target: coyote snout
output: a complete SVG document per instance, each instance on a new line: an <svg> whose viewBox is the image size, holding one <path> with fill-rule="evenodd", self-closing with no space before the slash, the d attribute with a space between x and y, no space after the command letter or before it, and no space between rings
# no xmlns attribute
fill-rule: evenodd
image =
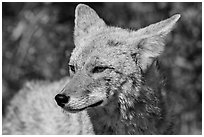
<svg viewBox="0 0 204 137"><path fill-rule="evenodd" d="M78 99L75 99L75 103L73 98L71 103L70 98L71 97L63 94L57 94L55 97L55 99L58 105L63 108L67 111L72 112L72 113L81 111L89 107L93 107L101 105L103 102L103 100L96 101L92 102L90 102L90 98L89 100L88 96L82 97ZM89 102L91 103L88 103Z"/></svg>
<svg viewBox="0 0 204 137"><path fill-rule="evenodd" d="M87 108L91 107L98 106L105 103L106 97L106 91L107 89L105 85L108 84L102 81L101 78L103 79L103 77L98 78L93 80L93 75L94 75L92 71L90 72L85 72L85 70L80 70L74 74L67 85L65 85L65 86L60 93L55 96L55 101L56 99L57 104L65 110L69 112L76 112L81 111Z"/></svg>

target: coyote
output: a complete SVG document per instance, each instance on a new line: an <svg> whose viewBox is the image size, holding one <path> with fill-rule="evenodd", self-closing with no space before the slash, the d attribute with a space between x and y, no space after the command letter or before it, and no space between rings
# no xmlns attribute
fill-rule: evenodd
<svg viewBox="0 0 204 137"><path fill-rule="evenodd" d="M177 14L167 19L136 31L117 27L107 26L103 20L99 17L95 11L88 6L80 3L76 8L75 15L75 23L74 38L75 48L72 53L69 64L70 72L70 77L56 82L28 82L25 86L14 98L8 108L7 114L3 121L3 134L170 134L173 127L171 115L167 107L168 92L165 91L163 80L158 70L157 63L157 59L164 50L165 42L165 38L172 29L181 16Z"/></svg>

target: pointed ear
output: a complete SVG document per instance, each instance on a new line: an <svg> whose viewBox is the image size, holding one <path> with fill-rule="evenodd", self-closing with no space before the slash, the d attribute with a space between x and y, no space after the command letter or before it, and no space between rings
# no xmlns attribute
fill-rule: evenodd
<svg viewBox="0 0 204 137"><path fill-rule="evenodd" d="M105 26L106 26L104 21L100 18L94 10L88 6L83 4L79 4L76 8L75 13L75 28L74 32L75 44L78 45L79 40L88 35L94 32L96 32L100 30Z"/></svg>
<svg viewBox="0 0 204 137"><path fill-rule="evenodd" d="M177 22L180 17L180 15L178 14L160 22L156 23L144 28L137 31L136 34L138 36L142 36L142 41L141 39L138 45L138 46L140 57L140 65L143 71L144 71L148 68L147 67L151 65L154 59L158 57L164 50L165 42L165 38L168 33L172 30L176 22Z"/></svg>

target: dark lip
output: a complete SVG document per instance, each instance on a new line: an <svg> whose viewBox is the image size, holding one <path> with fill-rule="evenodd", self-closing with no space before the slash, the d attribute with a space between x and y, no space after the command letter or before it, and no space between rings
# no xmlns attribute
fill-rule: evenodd
<svg viewBox="0 0 204 137"><path fill-rule="evenodd" d="M104 102L103 101L104 100L99 101L86 107L78 109L65 108L65 110L71 113L74 113L79 112L89 107L95 107L100 105Z"/></svg>

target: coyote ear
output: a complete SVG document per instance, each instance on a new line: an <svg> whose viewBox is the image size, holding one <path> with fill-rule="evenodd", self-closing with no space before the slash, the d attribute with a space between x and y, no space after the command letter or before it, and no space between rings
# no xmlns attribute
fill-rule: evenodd
<svg viewBox="0 0 204 137"><path fill-rule="evenodd" d="M138 47L140 51L140 64L142 69L144 70L148 69L146 68L151 65L154 59L160 55L164 50L165 42L165 38L168 33L172 30L175 24L178 20L180 17L180 15L178 14L173 16L172 17L157 23L151 25L142 29L138 30L136 33L137 35L141 35L143 37L141 41L139 42Z"/></svg>
<svg viewBox="0 0 204 137"><path fill-rule="evenodd" d="M98 31L105 26L105 22L101 19L93 9L88 6L83 4L78 4L75 11L75 28L74 32L75 42L76 46L77 41L78 41L85 36L94 32L96 32Z"/></svg>

